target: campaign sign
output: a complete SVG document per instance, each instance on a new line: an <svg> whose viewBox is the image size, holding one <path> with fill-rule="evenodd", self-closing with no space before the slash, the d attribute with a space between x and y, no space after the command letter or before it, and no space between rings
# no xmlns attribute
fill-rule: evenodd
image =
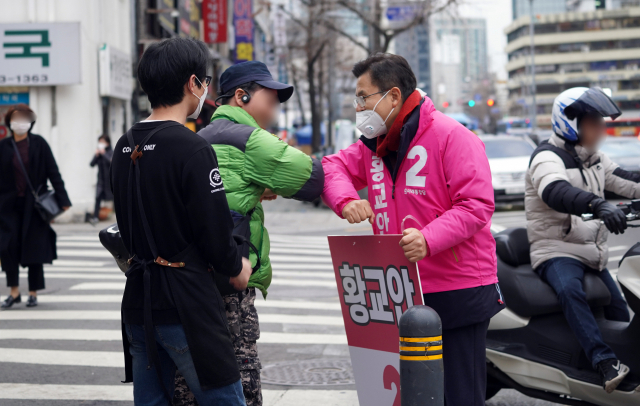
<svg viewBox="0 0 640 406"><path fill-rule="evenodd" d="M328 236L341 305L358 396L360 405L375 406L400 406L399 345L398 323L401 316L410 306L423 303L422 292L416 264L408 262L399 244L402 235L373 235L371 236Z"/></svg>

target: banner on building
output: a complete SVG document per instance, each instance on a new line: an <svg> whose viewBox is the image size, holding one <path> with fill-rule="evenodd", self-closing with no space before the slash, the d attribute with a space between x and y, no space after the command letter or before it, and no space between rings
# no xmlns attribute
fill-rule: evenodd
<svg viewBox="0 0 640 406"><path fill-rule="evenodd" d="M183 37L191 37L196 39L200 39L200 24L201 16L199 3L194 0L179 0L179 15L180 27L179 34Z"/></svg>
<svg viewBox="0 0 640 406"><path fill-rule="evenodd" d="M373 236L332 236L328 237L341 305L347 338L359 401L360 405L377 406L395 406L400 404L399 349L398 323L401 315L411 306L423 303L422 294L417 265L408 261L399 245L402 235L377 235Z"/></svg>
<svg viewBox="0 0 640 406"><path fill-rule="evenodd" d="M286 48L287 44L286 27L286 16L284 12L280 8L276 8L272 13L273 29L273 43L275 47L280 48Z"/></svg>
<svg viewBox="0 0 640 406"><path fill-rule="evenodd" d="M252 0L234 0L233 19L235 38L235 63L254 60L254 50L253 46L254 38L254 31L252 11Z"/></svg>
<svg viewBox="0 0 640 406"><path fill-rule="evenodd" d="M227 0L203 0L202 4L202 8L204 31L204 41L207 43L223 43L227 42Z"/></svg>
<svg viewBox="0 0 640 406"><path fill-rule="evenodd" d="M0 24L0 87L7 86L43 86L81 84L80 39L80 22L71 23L39 23L17 24Z"/></svg>
<svg viewBox="0 0 640 406"><path fill-rule="evenodd" d="M130 55L106 44L99 49L99 71L100 95L126 100L130 100L132 96L132 63Z"/></svg>

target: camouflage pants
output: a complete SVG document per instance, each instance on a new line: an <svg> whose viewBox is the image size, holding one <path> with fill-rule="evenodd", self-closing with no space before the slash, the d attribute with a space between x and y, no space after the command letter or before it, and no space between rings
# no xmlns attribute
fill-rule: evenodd
<svg viewBox="0 0 640 406"><path fill-rule="evenodd" d="M223 296L229 329L240 371L243 390L247 406L262 406L262 398L260 376L261 365L258 356L256 342L260 335L258 316L254 304L256 296L255 288L249 288L243 292L238 294ZM175 382L174 406L197 406L198 404L194 396L189 389L183 376L177 370Z"/></svg>

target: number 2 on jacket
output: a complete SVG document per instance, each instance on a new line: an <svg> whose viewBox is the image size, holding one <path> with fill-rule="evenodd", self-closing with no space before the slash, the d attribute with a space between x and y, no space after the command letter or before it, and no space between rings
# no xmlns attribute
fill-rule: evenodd
<svg viewBox="0 0 640 406"><path fill-rule="evenodd" d="M422 146L416 144L409 152L407 156L408 159L414 159L418 156L418 160L406 173L406 185L414 187L425 187L426 180L426 176L419 176L418 173L423 169L427 162L427 153L426 149Z"/></svg>

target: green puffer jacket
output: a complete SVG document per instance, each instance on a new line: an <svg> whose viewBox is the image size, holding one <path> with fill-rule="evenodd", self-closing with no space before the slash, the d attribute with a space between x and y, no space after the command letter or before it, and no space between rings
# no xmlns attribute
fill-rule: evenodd
<svg viewBox="0 0 640 406"><path fill-rule="evenodd" d="M258 288L265 298L272 278L272 267L269 259L270 243L268 233L264 225L264 213L260 198L266 188L283 197L306 201L313 201L321 195L324 184L324 173L320 162L281 141L274 135L260 128L254 119L243 108L223 105L216 110L209 125L197 133L214 146L228 202L230 209L244 215L255 207L250 223L251 235L250 239L260 253L261 267L251 277L248 286ZM252 265L256 264L255 253L251 249L250 258Z"/></svg>

